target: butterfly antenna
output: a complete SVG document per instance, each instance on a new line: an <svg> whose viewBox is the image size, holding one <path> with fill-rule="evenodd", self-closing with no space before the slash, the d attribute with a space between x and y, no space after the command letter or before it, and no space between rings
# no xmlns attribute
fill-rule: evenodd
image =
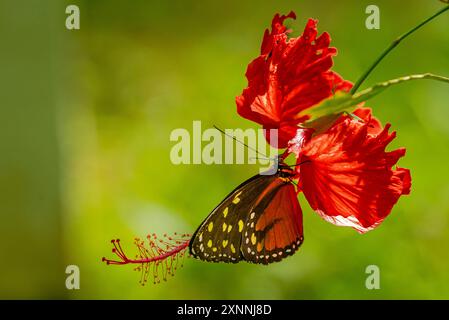
<svg viewBox="0 0 449 320"><path fill-rule="evenodd" d="M273 160L273 158L259 157L251 157L250 160Z"/></svg>
<svg viewBox="0 0 449 320"><path fill-rule="evenodd" d="M264 154L260 152L254 148L253 148L249 146L245 143L239 140L233 136L228 134L223 130L219 128L215 125L212 126L226 136L231 138L235 141L243 145L249 149L256 152L257 154L262 155L265 159L269 160L272 159L268 157Z"/></svg>
<svg viewBox="0 0 449 320"><path fill-rule="evenodd" d="M306 163L311 162L311 160L305 160L297 164L293 165L289 165L289 167L294 167L299 166Z"/></svg>

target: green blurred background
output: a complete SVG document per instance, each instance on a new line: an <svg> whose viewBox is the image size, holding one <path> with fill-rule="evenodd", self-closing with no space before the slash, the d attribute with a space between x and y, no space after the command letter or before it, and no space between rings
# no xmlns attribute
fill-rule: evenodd
<svg viewBox="0 0 449 320"><path fill-rule="evenodd" d="M449 92L447 84L425 81L409 83L393 88L369 102L382 122L391 122L399 135L390 148L405 146L408 154L399 164L412 170L413 182L412 195L401 198L391 215L378 229L361 236L352 229L333 226L311 211L303 196L300 200L304 213L305 242L299 253L281 263L266 266L211 264L189 259L175 277L166 283L142 287L138 284L139 274L129 266L107 266L100 261L102 256L111 256L110 239L120 237L127 251L134 253L133 238L153 232L193 232L206 215L230 190L257 171L258 167L238 165L172 165L169 158L171 131L176 128L191 128L193 120L201 120L204 128L214 124L227 128L257 128L255 124L241 118L236 113L234 99L246 85L244 74L247 65L258 53L263 32L276 12L296 11L299 19L288 22L297 36L302 31L307 17L319 18L319 32L328 31L339 51L334 70L354 82L392 39L443 7L439 1L311 1L142 1L23 1L1 0L0 5L0 95L1 100L0 213L0 298L146 299L332 299L400 298L449 299L449 172L447 162L449 155ZM446 13L401 44L376 70L364 86L406 74L429 72L449 76L449 13ZM81 272L81 289L70 291L65 288L65 267L70 264L79 265ZM68 31L65 27L65 6L77 4L81 12L81 30ZM365 289L365 267L371 264L379 265L381 273L381 290ZM368 4L377 4L381 11L381 30L367 30L365 9Z"/></svg>

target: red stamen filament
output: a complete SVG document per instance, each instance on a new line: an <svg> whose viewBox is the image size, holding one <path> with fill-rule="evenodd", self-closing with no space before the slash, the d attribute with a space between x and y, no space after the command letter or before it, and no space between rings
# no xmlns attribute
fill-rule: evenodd
<svg viewBox="0 0 449 320"><path fill-rule="evenodd" d="M119 239L112 240L113 247L112 252L119 258L118 260L103 258L101 259L109 265L141 264L134 269L141 272L141 277L140 282L143 286L146 282L151 269L154 280L154 283L159 283L161 277L165 282L167 279L167 275L174 275L181 260L185 256L185 252L189 244L191 235L187 234L183 234L179 235L175 233L174 236L167 236L165 233L162 239L158 239L155 234L146 236L148 243L146 247L145 241L136 238L134 242L138 249L138 253L135 259L130 259L125 253L122 247ZM182 268L182 260L180 265Z"/></svg>

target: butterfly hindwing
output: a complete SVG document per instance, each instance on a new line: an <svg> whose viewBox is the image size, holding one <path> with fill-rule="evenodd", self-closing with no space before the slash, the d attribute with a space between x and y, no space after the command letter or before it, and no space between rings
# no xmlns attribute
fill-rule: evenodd
<svg viewBox="0 0 449 320"><path fill-rule="evenodd" d="M241 251L242 232L250 211L256 201L264 191L276 178L277 176L257 175L243 183L231 192L208 216L194 234L190 243L190 253L196 258L207 261L220 262L218 261L237 263L243 259Z"/></svg>
<svg viewBox="0 0 449 320"><path fill-rule="evenodd" d="M286 257L293 254L303 242L302 214L294 187L290 182L286 182L279 178L272 183L267 194L262 197L252 210L245 225L243 232L243 236L241 249L243 258L249 262L266 264L281 260Z"/></svg>

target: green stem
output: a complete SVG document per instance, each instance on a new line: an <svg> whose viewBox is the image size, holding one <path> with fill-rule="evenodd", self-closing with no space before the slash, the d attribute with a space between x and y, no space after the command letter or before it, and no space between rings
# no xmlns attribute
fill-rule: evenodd
<svg viewBox="0 0 449 320"><path fill-rule="evenodd" d="M369 75L376 67L395 47L399 45L399 43L413 33L432 20L449 9L449 6L446 6L433 15L422 22L410 30L399 37L390 44L382 53L371 66L356 82L351 90L350 94L354 94Z"/></svg>

